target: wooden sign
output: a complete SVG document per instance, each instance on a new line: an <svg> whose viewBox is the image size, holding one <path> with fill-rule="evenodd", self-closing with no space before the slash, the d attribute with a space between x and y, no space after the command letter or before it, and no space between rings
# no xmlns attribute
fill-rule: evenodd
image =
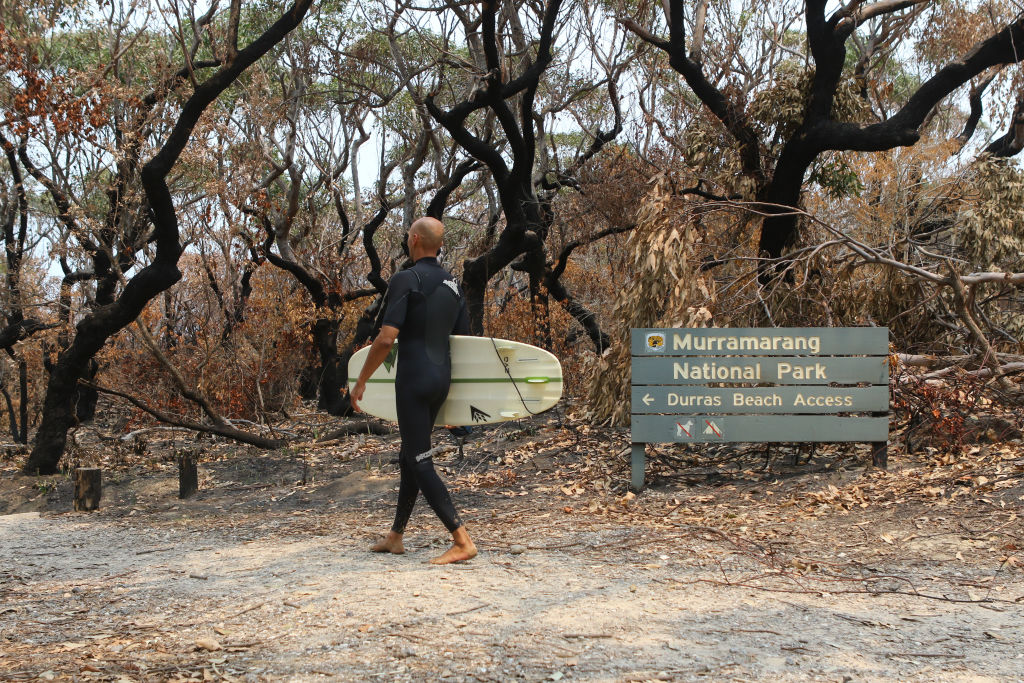
<svg viewBox="0 0 1024 683"><path fill-rule="evenodd" d="M870 442L875 444L873 461L883 467L888 429L888 328L710 328L646 329L631 330L632 370L632 394L633 488L638 489L643 486L644 443L821 442Z"/></svg>

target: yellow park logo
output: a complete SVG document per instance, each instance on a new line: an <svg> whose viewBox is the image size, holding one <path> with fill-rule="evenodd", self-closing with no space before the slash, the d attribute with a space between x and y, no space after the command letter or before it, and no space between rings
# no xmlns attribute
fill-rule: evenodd
<svg viewBox="0 0 1024 683"><path fill-rule="evenodd" d="M647 350L651 352L663 352L665 348L665 338L663 334L657 333L651 333L646 335L646 342Z"/></svg>

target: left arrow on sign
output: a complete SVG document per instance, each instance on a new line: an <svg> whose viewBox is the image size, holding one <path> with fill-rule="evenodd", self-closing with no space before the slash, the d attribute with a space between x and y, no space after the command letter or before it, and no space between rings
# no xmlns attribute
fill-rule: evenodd
<svg viewBox="0 0 1024 683"><path fill-rule="evenodd" d="M649 406L655 399L648 392L642 399L645 404L645 405Z"/></svg>

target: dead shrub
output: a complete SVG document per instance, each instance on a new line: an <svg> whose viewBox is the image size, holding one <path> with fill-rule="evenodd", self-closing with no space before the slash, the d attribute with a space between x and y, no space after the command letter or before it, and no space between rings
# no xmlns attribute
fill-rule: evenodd
<svg viewBox="0 0 1024 683"><path fill-rule="evenodd" d="M530 297L511 286L503 295L489 297L485 310L485 330L488 335L536 345L546 349L559 358L563 372L563 394L570 399L582 397L586 384L585 379L586 353L580 350L587 342L585 335L581 339L579 329L572 317L553 300L545 304L531 302Z"/></svg>

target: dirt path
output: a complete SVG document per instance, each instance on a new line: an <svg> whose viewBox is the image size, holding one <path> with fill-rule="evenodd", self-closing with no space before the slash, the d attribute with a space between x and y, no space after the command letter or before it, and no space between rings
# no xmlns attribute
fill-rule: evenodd
<svg viewBox="0 0 1024 683"><path fill-rule="evenodd" d="M923 489L922 474L911 469L882 477L857 471L803 476L784 503L766 481L754 488L658 486L638 498L551 485L551 474L524 467L545 449L535 443L532 460L521 459L484 487L478 467L449 472L482 551L473 563L440 569L424 562L443 548L440 528L423 508L416 511L407 539L408 555L383 557L364 552L373 532L387 527L394 495L390 467L348 462L309 484L250 485L228 480L228 469L205 471L206 489L188 502L173 498L174 477L163 470L111 482L104 509L92 514L33 512L0 516L0 679L155 680L644 680L1011 681L1024 679L1024 574L1006 558L1021 535L1018 487L1004 486L986 502L962 497L963 507L922 506L915 497L886 501L881 489L900 492L899 481ZM878 501L862 507L837 504L866 490Z"/></svg>

